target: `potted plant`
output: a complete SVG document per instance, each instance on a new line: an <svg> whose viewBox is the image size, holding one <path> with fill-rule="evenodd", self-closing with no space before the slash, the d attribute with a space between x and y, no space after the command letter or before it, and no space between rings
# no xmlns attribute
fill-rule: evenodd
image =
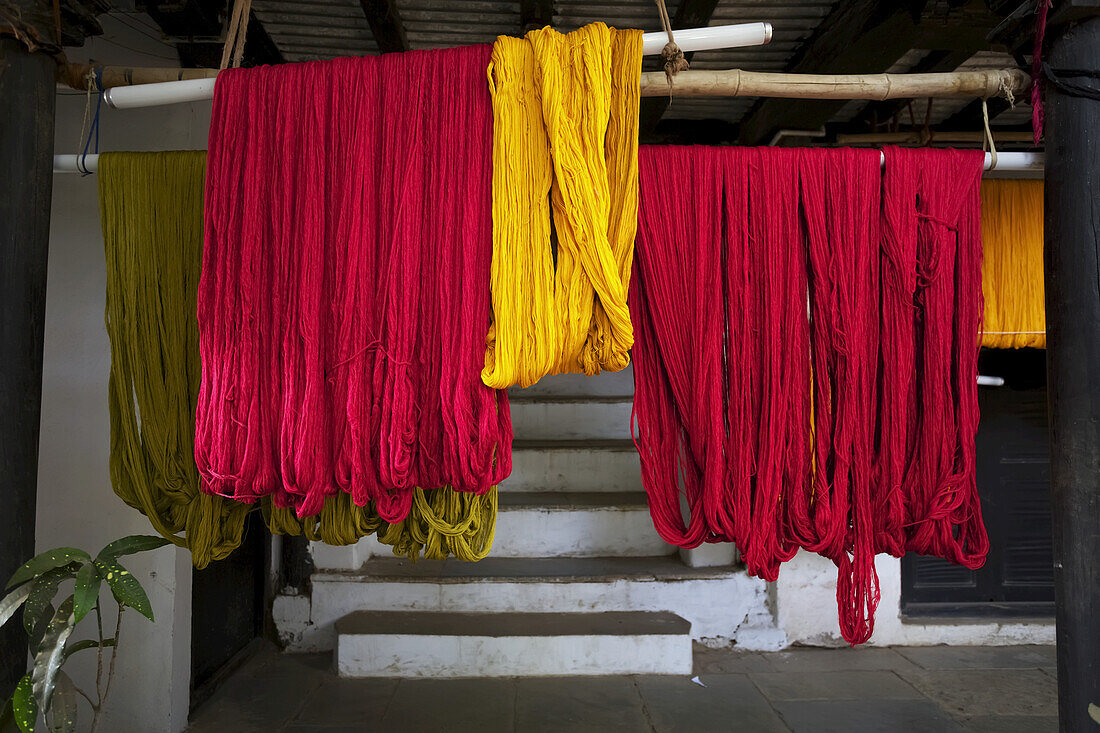
<svg viewBox="0 0 1100 733"><path fill-rule="evenodd" d="M92 732L97 729L114 674L123 611L130 607L153 622L153 614L148 597L139 581L119 563L118 557L159 548L168 542L161 537L134 535L111 542L94 557L79 548L60 547L39 554L20 567L6 584L7 595L0 599L0 627L23 608L22 619L32 660L30 671L19 682L12 696L0 711L0 733L16 730L26 733L34 731L40 712L52 731L68 733L76 729L79 695L92 707ZM97 663L94 696L76 686L61 667L75 654L88 649L96 649ZM117 620L113 636L104 636L101 590L105 582L117 604ZM96 637L71 642L77 626L89 615L95 616ZM61 584L73 580L72 592L65 595ZM105 676L106 651L109 647L110 657ZM54 607L59 593L63 599Z"/></svg>

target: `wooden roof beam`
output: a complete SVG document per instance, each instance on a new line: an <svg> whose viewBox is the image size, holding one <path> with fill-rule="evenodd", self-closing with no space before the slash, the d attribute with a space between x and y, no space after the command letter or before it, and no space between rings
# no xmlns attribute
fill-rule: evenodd
<svg viewBox="0 0 1100 733"><path fill-rule="evenodd" d="M403 22L398 11L396 0L360 0L360 4L380 53L402 52L410 50Z"/></svg>
<svg viewBox="0 0 1100 733"><path fill-rule="evenodd" d="M908 3L893 0L853 0L838 4L806 42L786 69L789 73L843 74L884 72L913 47L917 37L917 26L924 2ZM753 145L766 144L779 129L817 129L826 124L845 103L837 101L818 101L795 105L780 100L762 99L757 102L741 122L739 140L742 144Z"/></svg>

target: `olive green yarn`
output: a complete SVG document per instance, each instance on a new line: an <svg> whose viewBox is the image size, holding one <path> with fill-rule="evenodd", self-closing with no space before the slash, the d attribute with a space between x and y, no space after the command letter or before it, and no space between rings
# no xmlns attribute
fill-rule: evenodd
<svg viewBox="0 0 1100 733"><path fill-rule="evenodd" d="M200 379L196 298L203 244L203 197L206 154L202 151L145 153L103 153L99 159L98 180L101 218L107 263L106 322L111 348L109 403L111 426L110 474L115 494L148 517L156 531L177 545L191 549L194 565L200 568L231 553L240 544L245 518L252 507L201 492L194 460L194 414Z"/></svg>

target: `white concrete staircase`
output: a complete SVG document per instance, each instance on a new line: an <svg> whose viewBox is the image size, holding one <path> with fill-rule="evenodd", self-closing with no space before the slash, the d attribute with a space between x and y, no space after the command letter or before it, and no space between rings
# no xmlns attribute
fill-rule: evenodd
<svg viewBox="0 0 1100 733"><path fill-rule="evenodd" d="M311 596L279 596L273 610L280 634L291 650L335 650L339 673L348 676L505 676L572 674L682 674L690 671L691 640L740 641L746 633L776 647L765 584L731 565L718 546L686 558L692 564L722 564L712 567L691 567L654 530L641 485L638 459L629 432L633 385L630 371L592 378L564 374L510 395L515 433L512 476L501 485L495 543L490 557L482 562L407 561L369 537L349 549L315 545Z"/></svg>

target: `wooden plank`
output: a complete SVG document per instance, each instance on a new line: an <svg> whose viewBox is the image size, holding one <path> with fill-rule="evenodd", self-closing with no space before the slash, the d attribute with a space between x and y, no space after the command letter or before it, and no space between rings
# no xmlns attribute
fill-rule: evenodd
<svg viewBox="0 0 1100 733"><path fill-rule="evenodd" d="M46 53L30 53L14 38L0 38L0 151L7 174L0 178L0 295L3 317L0 323L0 496L4 501L0 521L0 583L4 583L23 562L34 554L45 304L52 184L55 88L55 61ZM20 622L16 619L0 628L0 699L6 700L26 668L27 641Z"/></svg>
<svg viewBox="0 0 1100 733"><path fill-rule="evenodd" d="M380 53L401 52L407 51L410 47L406 35L404 25L397 8L396 0L360 0L360 3L377 45Z"/></svg>
<svg viewBox="0 0 1100 733"><path fill-rule="evenodd" d="M1045 253L1048 383L1051 449L1051 475L1060 729L1064 731L1096 730L1096 721L1090 719L1089 707L1100 705L1100 565L1100 390L1100 213L1095 196L1100 187L1100 99L1074 95L1050 83L1046 84ZM1071 25L1048 29L1047 61L1053 69L1100 69L1100 8L1095 1L1088 3L1064 2L1061 8L1092 6L1090 16ZM1073 82L1097 89L1096 78L1074 77Z"/></svg>
<svg viewBox="0 0 1100 733"><path fill-rule="evenodd" d="M553 0L520 0L520 17L521 33L525 35L528 31L540 29L553 23Z"/></svg>

